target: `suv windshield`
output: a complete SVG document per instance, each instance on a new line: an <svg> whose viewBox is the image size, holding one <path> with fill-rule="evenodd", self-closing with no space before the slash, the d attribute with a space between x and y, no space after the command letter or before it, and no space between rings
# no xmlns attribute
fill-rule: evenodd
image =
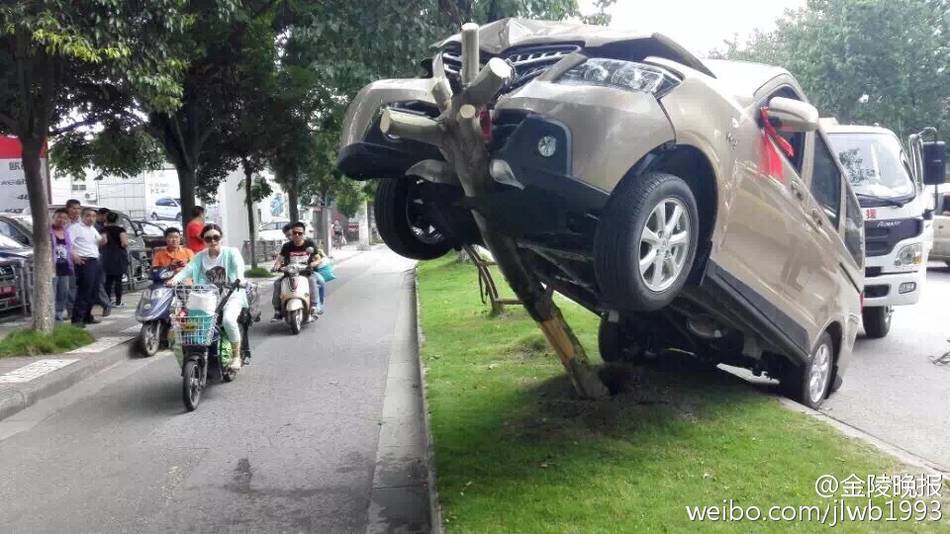
<svg viewBox="0 0 950 534"><path fill-rule="evenodd" d="M907 199L916 193L916 188L905 163L902 159L902 149L898 140L891 135L874 133L830 133L828 137L858 197L873 197L883 199Z"/></svg>

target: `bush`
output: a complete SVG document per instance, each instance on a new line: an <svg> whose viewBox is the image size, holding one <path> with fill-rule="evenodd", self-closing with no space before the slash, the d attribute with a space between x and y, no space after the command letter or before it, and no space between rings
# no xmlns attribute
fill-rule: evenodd
<svg viewBox="0 0 950 534"><path fill-rule="evenodd" d="M272 276L272 273L268 269L261 267L254 267L256 268L247 269L245 272L245 278L268 278Z"/></svg>
<svg viewBox="0 0 950 534"><path fill-rule="evenodd" d="M0 358L5 357L44 354L54 354L72 350L93 342L94 338L90 333L83 329L69 325L61 325L55 327L51 334L43 334L30 329L22 329L16 330L0 341Z"/></svg>

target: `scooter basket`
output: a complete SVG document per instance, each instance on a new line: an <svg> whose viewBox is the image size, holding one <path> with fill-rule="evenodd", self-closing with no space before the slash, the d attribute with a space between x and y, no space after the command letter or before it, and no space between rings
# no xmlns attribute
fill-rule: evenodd
<svg viewBox="0 0 950 534"><path fill-rule="evenodd" d="M208 347L211 344L217 332L214 315L198 315L179 318L174 321L173 328L176 345L181 347L196 346Z"/></svg>

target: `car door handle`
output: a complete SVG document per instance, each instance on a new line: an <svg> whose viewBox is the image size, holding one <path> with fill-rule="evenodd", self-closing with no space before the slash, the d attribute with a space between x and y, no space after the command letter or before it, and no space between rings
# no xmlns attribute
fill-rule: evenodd
<svg viewBox="0 0 950 534"><path fill-rule="evenodd" d="M800 186L794 181L790 181L789 185L792 192L796 198L800 201L804 201L804 195L802 191Z"/></svg>

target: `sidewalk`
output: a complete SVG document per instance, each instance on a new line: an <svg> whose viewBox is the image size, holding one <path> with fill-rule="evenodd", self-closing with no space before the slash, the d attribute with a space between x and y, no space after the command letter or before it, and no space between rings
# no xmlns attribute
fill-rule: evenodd
<svg viewBox="0 0 950 534"><path fill-rule="evenodd" d="M64 354L23 357L0 358L0 421L44 398L51 396L104 369L124 359L139 357L133 342L141 327L134 317L141 290L122 296L126 306L122 308L114 308L109 317L101 318L101 323L86 328L97 339L94 343ZM12 314L7 318L0 319L0 339L12 331L29 326L31 318ZM335 267L363 252L354 244L333 250L331 258ZM267 279L257 279L258 284Z"/></svg>

